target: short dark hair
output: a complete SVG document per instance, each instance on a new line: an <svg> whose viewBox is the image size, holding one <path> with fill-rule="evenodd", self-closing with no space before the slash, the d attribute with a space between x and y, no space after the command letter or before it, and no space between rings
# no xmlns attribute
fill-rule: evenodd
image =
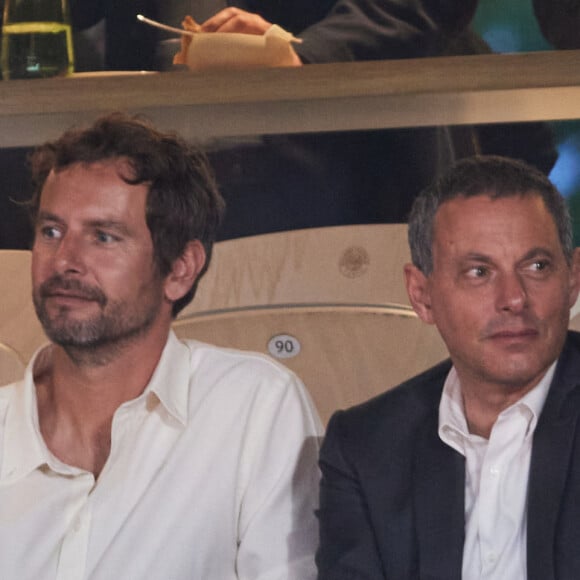
<svg viewBox="0 0 580 580"><path fill-rule="evenodd" d="M34 186L34 192L30 202L31 218L36 221L41 193L46 180L51 171L58 171L77 163L89 164L105 160L126 159L132 171L131 176L120 176L128 183L134 185L145 183L149 185L146 204L146 222L152 238L156 265L161 275L166 276L170 271L175 260L182 255L187 243L196 239L203 244L206 254L206 262L196 281L187 294L173 304L172 313L175 317L193 298L199 280L209 265L213 245L225 206L205 156L197 149L173 133L163 133L157 130L145 119L121 113L113 113L99 118L92 126L84 129L74 128L64 133L59 139L42 145L33 152L30 159Z"/></svg>
<svg viewBox="0 0 580 580"><path fill-rule="evenodd" d="M554 220L566 260L570 265L573 254L573 239L571 219L565 200L548 178L538 170L521 161L497 156L475 156L458 161L450 170L421 192L415 201L410 214L408 236L413 264L426 275L431 274L433 267L432 245L435 216L442 204L453 199L461 197L467 198L485 194L493 199L508 197L536 195L541 198Z"/></svg>

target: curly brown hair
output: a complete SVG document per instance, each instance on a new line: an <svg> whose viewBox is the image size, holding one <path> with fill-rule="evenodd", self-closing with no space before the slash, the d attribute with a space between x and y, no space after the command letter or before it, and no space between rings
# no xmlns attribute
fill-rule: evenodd
<svg viewBox="0 0 580 580"><path fill-rule="evenodd" d="M199 280L209 265L213 245L225 206L206 158L200 151L173 133L161 133L143 118L122 113L113 113L99 118L92 126L83 129L73 128L54 141L46 143L35 150L30 157L34 189L29 205L32 220L36 221L42 189L50 172L61 170L77 163L91 164L96 162L121 158L127 161L132 170L132 177L120 176L128 183L134 185L144 183L149 185L146 208L146 222L152 238L156 265L161 275L166 276L170 271L175 260L182 255L187 243L197 239L203 244L206 254L206 262L195 283L185 296L173 304L172 312L175 317L193 298Z"/></svg>

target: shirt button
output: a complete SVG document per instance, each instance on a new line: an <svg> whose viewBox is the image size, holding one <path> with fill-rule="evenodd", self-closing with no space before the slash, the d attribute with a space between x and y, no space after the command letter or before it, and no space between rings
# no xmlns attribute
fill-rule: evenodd
<svg viewBox="0 0 580 580"><path fill-rule="evenodd" d="M497 467L491 467L489 471L490 475L495 478L496 477L498 477L500 473L500 469Z"/></svg>
<svg viewBox="0 0 580 580"><path fill-rule="evenodd" d="M489 564L494 564L497 560L497 555L493 550L486 555L486 562Z"/></svg>
<svg viewBox="0 0 580 580"><path fill-rule="evenodd" d="M74 525L73 526L73 530L76 534L77 533L81 530L82 525L82 521L81 517L78 517L75 521Z"/></svg>

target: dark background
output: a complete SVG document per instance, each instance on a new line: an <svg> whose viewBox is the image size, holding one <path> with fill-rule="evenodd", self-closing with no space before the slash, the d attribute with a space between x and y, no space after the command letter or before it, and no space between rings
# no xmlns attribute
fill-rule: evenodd
<svg viewBox="0 0 580 580"><path fill-rule="evenodd" d="M473 27L495 52L518 52L554 49L542 35L533 12L531 0L481 0L474 22ZM30 245L31 231L23 201L29 197L31 192L26 160L28 149L4 149L0 156L0 248L26 248ZM553 123L549 124L554 133L558 156L557 161L549 176L569 202L575 226L576 243L580 243L580 121ZM240 178L240 183L250 180L273 164L263 164L260 156ZM95 52L79 50L79 54L92 55L96 62L76 62L78 70L98 68L97 60L102 57ZM77 36L76 41L80 45L99 36L99 27ZM276 199L264 198L259 211L276 213ZM229 163L233 158L227 157L227 170L235 177L235 163ZM238 231L230 227L229 238L244 234L244 226ZM360 223L372 222L368 215L361 215L354 219ZM308 223L292 223L289 227L306 227ZM268 223L268 216L264 216L264 221ZM335 221L340 224L340 215ZM363 204L370 209L370 204Z"/></svg>

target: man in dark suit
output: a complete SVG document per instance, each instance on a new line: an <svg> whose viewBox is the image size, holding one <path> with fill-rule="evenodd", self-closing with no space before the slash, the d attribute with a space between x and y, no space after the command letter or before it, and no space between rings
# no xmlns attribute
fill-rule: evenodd
<svg viewBox="0 0 580 580"><path fill-rule="evenodd" d="M413 308L424 322L436 325L449 350L451 359L359 407L337 413L330 421L320 460L323 474L319 516L322 538L317 558L320 580L438 579L580 579L580 335L567 332L570 309L579 294L580 256L573 248L570 220L562 197L541 173L521 163L497 157L464 159L417 198L411 215L409 237L413 263L405 266L406 285Z"/></svg>

